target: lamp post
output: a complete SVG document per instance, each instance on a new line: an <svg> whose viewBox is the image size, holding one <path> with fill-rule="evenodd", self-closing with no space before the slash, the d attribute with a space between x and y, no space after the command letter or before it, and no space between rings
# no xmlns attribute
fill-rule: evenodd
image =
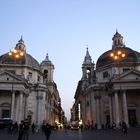
<svg viewBox="0 0 140 140"><path fill-rule="evenodd" d="M9 55L10 56L14 59L14 66L16 64L16 60L22 58L24 55L25 51L20 49L13 49L15 50L10 50ZM14 116L13 118L14 114L14 108L15 100L14 102L15 98L14 85L14 78L13 76L12 86L11 93L12 91L11 100L11 120L13 120ZM13 75L14 77L14 73L13 71Z"/></svg>

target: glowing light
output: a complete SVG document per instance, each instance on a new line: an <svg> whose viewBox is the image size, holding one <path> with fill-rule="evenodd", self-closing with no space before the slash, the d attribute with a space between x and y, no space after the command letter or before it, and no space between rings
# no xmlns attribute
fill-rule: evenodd
<svg viewBox="0 0 140 140"><path fill-rule="evenodd" d="M17 53L17 50L15 49L12 51L15 53Z"/></svg>
<svg viewBox="0 0 140 140"><path fill-rule="evenodd" d="M23 56L24 53L22 52L20 52L20 56Z"/></svg>
<svg viewBox="0 0 140 140"><path fill-rule="evenodd" d="M117 60L118 58L118 56L114 56L114 59Z"/></svg>
<svg viewBox="0 0 140 140"><path fill-rule="evenodd" d="M12 54L10 51L9 53L10 57Z"/></svg>
<svg viewBox="0 0 140 140"><path fill-rule="evenodd" d="M114 55L114 53L111 53L110 56L113 57Z"/></svg>
<svg viewBox="0 0 140 140"><path fill-rule="evenodd" d="M122 57L125 57L125 54L122 54Z"/></svg>
<svg viewBox="0 0 140 140"><path fill-rule="evenodd" d="M114 49L114 51L110 53L110 57L111 57L116 60L123 58L127 55L126 54L120 50L116 51Z"/></svg>
<svg viewBox="0 0 140 140"><path fill-rule="evenodd" d="M118 51L117 54L120 55L123 53L120 51Z"/></svg>
<svg viewBox="0 0 140 140"><path fill-rule="evenodd" d="M15 49L13 50L12 50L9 52L9 56L13 56L13 58L17 58L17 59L23 56L24 55L24 51Z"/></svg>

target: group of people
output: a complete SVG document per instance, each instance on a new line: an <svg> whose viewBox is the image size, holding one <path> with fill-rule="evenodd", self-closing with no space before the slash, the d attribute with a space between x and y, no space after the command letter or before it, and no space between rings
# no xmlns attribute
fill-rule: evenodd
<svg viewBox="0 0 140 140"><path fill-rule="evenodd" d="M18 136L17 140L28 140L29 134L29 125L30 125L27 119L24 121L22 120L20 124L19 125L19 130L18 133L19 131Z"/></svg>
<svg viewBox="0 0 140 140"><path fill-rule="evenodd" d="M26 121L21 121L20 125L19 126L19 132L18 139L16 140L28 140L29 134L28 129L29 131L29 123ZM48 124L50 123L46 123L45 125L44 123L44 126L42 130L46 137L46 140L50 140L49 139L51 132L51 125ZM34 123L31 125L32 131L32 133L34 133L36 128L35 124Z"/></svg>
<svg viewBox="0 0 140 140"><path fill-rule="evenodd" d="M28 122L28 119L24 119L26 120L22 120L18 126L18 123L17 122L13 123L12 119L9 123L8 132L8 134L14 134L18 132L17 140L29 140L29 128L31 128L32 132L33 133L38 132L38 128L33 122L30 126L29 120ZM51 132L51 128L52 128L50 124L48 123L44 123L42 126L42 131L44 134L46 138L46 140L50 140L49 139Z"/></svg>

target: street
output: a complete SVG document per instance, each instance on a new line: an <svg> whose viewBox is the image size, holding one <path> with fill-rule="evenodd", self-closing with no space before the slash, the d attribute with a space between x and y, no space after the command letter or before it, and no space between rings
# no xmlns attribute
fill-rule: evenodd
<svg viewBox="0 0 140 140"><path fill-rule="evenodd" d="M134 129L129 129L127 134L124 134L120 131L122 130L91 130L77 131L73 131L69 130L66 132L62 131L52 131L52 133L50 137L50 140L139 140L140 138L140 128L132 128ZM0 131L0 140L17 140L17 134L12 134L14 135L7 134L7 131L1 130ZM37 133L33 134L30 131L29 136L29 140L46 140L44 134L43 136L42 132Z"/></svg>

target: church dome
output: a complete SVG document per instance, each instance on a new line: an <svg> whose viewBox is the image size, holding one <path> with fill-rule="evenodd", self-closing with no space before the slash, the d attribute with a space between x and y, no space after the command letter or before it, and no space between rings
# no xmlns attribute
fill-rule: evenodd
<svg viewBox="0 0 140 140"><path fill-rule="evenodd" d="M110 56L111 52L121 50L119 51L125 52L126 56L126 57L118 61L125 63L135 63L140 62L140 53L131 49L127 47L118 47L118 48L111 50L113 49L106 51L108 52L103 53L98 59L96 65L96 69L98 69L105 66L109 65L115 62L117 63L117 61L113 60Z"/></svg>
<svg viewBox="0 0 140 140"><path fill-rule="evenodd" d="M24 41L21 39L23 38L21 38L16 45L15 49L17 50L24 51L24 55L22 57L16 58L13 57L9 55L9 52L0 56L0 64L8 64L13 65L11 64L16 65L14 64L22 65L33 68L33 69L37 69L40 70L40 66L36 59L33 58L30 54L26 53L25 48Z"/></svg>
<svg viewBox="0 0 140 140"><path fill-rule="evenodd" d="M15 61L16 60L12 57L8 55L10 54L8 53L5 54L0 56L0 64L11 64L15 65L13 64L23 65L34 68L39 69L40 69L39 63L29 54L25 53L23 57L22 55L22 58L15 59L17 60Z"/></svg>
<svg viewBox="0 0 140 140"><path fill-rule="evenodd" d="M126 63L124 64L129 63L129 64L132 63L140 63L140 53L129 48L124 45L123 40L123 36L116 31L116 32L113 37L112 40L113 40L112 49L107 51L100 56L97 61L96 65L96 69L98 69L104 67L113 63L118 63L118 61L116 61L109 55L113 52L121 51L122 52L125 54L125 57L119 60L120 63Z"/></svg>

